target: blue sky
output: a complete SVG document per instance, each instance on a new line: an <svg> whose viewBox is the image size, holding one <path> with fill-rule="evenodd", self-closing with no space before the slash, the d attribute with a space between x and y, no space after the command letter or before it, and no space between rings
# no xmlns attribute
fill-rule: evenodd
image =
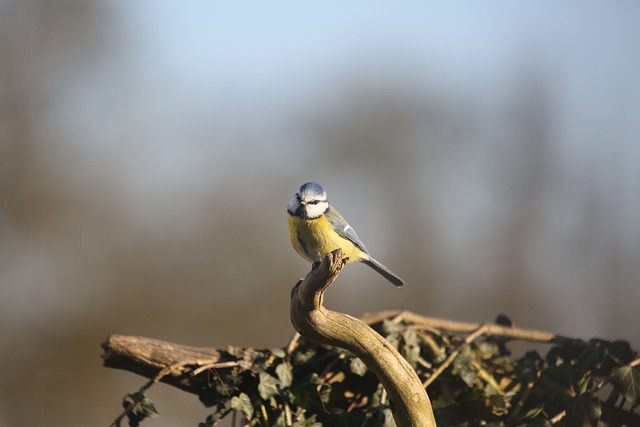
<svg viewBox="0 0 640 427"><path fill-rule="evenodd" d="M379 2L320 3L284 2L267 3L235 2L194 2L188 3L140 1L121 3L123 17L128 25L127 33L150 63L162 63L168 73L188 73L193 81L200 82L216 78L221 82L255 81L257 86L264 86L263 78L275 83L287 82L287 72L303 72L318 77L333 65L355 59L371 57L403 56L421 66L444 63L448 71L476 69L497 72L506 65L504 61L522 49L533 48L541 52L557 50L560 62L597 60L615 67L623 56L632 55L640 34L636 24L640 11L640 5L633 2L461 2L455 3L408 2L390 4Z"/></svg>
<svg viewBox="0 0 640 427"><path fill-rule="evenodd" d="M636 119L640 106L640 25L640 3L632 1L608 2L561 1L487 2L321 2L179 2L146 0L114 2L113 52L96 65L82 90L76 91L76 107L60 109L76 127L84 116L89 137L79 139L112 148L114 137L128 149L125 159L141 180L152 183L160 179L182 187L193 171L210 167L210 158L201 155L203 147L214 143L232 155L239 139L253 148L267 164L275 166L291 152L303 146L305 141L294 141L290 127L307 110L311 116L337 102L346 80L373 79L373 85L386 80L416 96L434 91L452 99L475 100L475 111L491 111L512 95L518 67L531 63L552 78L558 103L557 132L567 134L558 152L580 159L586 146L595 152L609 149L599 136L615 130L630 158L637 155L640 127ZM127 126L147 132L132 151L128 147L133 136L126 133ZM138 159L161 162L154 168L140 169ZM188 163L183 169L163 167L181 158ZM115 133L106 137L100 125ZM188 188L197 188L197 182L191 182ZM96 108L95 99L104 101ZM148 160L148 149L155 155Z"/></svg>
<svg viewBox="0 0 640 427"><path fill-rule="evenodd" d="M442 90L453 96L463 97L470 94L498 101L512 90L508 78L526 59L536 63L556 81L561 102L569 119L593 123L592 117L611 114L631 122L640 105L640 56L637 51L640 40L640 3L629 1L611 3L570 1L556 2L408 2L390 4L381 2L316 3L288 2L203 2L136 1L116 3L117 27L114 31L119 61L108 59L103 72L118 80L110 82L129 96L127 107L157 123L176 113L171 108L192 109L194 115L207 114L217 108L216 114L250 113L258 125L264 119L266 129L275 127L305 105L326 102L340 90L335 82L368 74L405 76L410 91ZM101 90L93 81L88 84L92 90ZM176 105L165 106L167 97Z"/></svg>

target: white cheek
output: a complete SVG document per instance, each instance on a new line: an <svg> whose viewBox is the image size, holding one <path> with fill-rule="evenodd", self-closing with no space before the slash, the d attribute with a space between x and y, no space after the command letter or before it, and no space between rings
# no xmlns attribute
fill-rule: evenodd
<svg viewBox="0 0 640 427"><path fill-rule="evenodd" d="M327 209L329 205L328 206L328 202L319 202L321 203L314 204L310 204L306 206L307 216L310 218L317 218L321 216Z"/></svg>
<svg viewBox="0 0 640 427"><path fill-rule="evenodd" d="M296 197L293 197L288 204L287 209L289 213L293 213L297 210L300 205L300 204Z"/></svg>

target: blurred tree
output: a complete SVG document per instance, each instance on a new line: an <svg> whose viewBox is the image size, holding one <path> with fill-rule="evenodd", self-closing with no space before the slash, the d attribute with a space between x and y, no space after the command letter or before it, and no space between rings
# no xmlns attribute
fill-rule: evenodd
<svg viewBox="0 0 640 427"><path fill-rule="evenodd" d="M72 313L64 313L66 304L60 301L52 311L50 300L74 300L75 283L62 283L77 264L69 259L80 243L72 225L79 220L75 211L85 195L69 191L56 154L59 142L50 118L74 75L73 70L100 54L108 18L102 3L90 1L51 2L44 0L19 0L0 3L0 197L0 310L0 363L6 367L0 381L0 425L40 425L52 423L75 424L96 409L79 410L84 406L78 403L73 410L63 402L79 401L78 390L87 387L86 381L95 371L95 349L84 347L83 333L89 332L76 322ZM89 334L95 339L95 330ZM63 160L63 168L69 165Z"/></svg>
<svg viewBox="0 0 640 427"><path fill-rule="evenodd" d="M119 397L123 387L98 367L97 342L108 333L141 334L198 345L264 345L282 342L291 332L286 311L289 284L304 265L294 256L273 261L287 245L284 206L302 177L328 177L322 183L377 256L411 283L393 303L419 312L483 321L504 309L518 324L555 329L578 336L577 329L624 337L637 347L640 337L633 318L638 297L637 151L631 128L620 130L605 121L589 142L557 128L569 127L554 75L528 63L495 87L480 78L459 89L447 86L456 80L393 73L381 76L369 62L356 77L315 89L329 94L329 102L310 103L311 127L287 129L301 119L295 105L282 116L256 117L236 105L235 92L209 81L160 94L166 81L131 60L148 46L117 25L131 17L110 3L70 1L11 0L0 3L0 363L10 367L0 379L0 424L17 425L100 423L112 416L114 408L103 408L104 395ZM171 181L189 167L172 157L160 166L144 162L157 155L170 139L201 160L203 173L182 186ZM392 306L387 294L373 292L350 303L349 313ZM184 111L170 99L175 92L197 88L196 102ZM165 136L165 119L183 123L179 131ZM89 377L103 388L84 395ZM280 267L269 278L258 274L277 262ZM579 118L580 129L600 117ZM167 114L143 116L136 108ZM286 99L277 87L269 96ZM198 141L193 146L179 145L192 137ZM172 84L180 79L169 65ZM467 91L477 86L490 96ZM258 106L272 105L273 99L262 99ZM50 365L42 369L43 350ZM253 316L239 316L240 307Z"/></svg>

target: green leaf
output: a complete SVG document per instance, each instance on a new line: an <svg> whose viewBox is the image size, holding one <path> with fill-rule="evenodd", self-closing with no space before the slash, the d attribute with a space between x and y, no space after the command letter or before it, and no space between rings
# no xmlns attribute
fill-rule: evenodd
<svg viewBox="0 0 640 427"><path fill-rule="evenodd" d="M599 420L602 413L601 405L599 400L595 395L588 393L577 396L567 408L567 420L571 426L591 427L595 427L599 425Z"/></svg>
<svg viewBox="0 0 640 427"><path fill-rule="evenodd" d="M417 365L418 361L420 357L420 347L418 337L415 329L408 327L405 331L403 338L404 343L403 350L403 355L405 358L414 369Z"/></svg>
<svg viewBox="0 0 640 427"><path fill-rule="evenodd" d="M350 369L352 373L361 377L365 375L367 371L367 367L361 359L357 357L353 357L351 360L350 365Z"/></svg>
<svg viewBox="0 0 640 427"><path fill-rule="evenodd" d="M615 341L610 344L609 349L611 356L622 365L630 363L635 359L634 353L629 343L625 341Z"/></svg>
<svg viewBox="0 0 640 427"><path fill-rule="evenodd" d="M381 401L383 393L383 387L381 383L378 383L375 392L371 395L370 402L370 407L373 408L377 408L381 406Z"/></svg>
<svg viewBox="0 0 640 427"><path fill-rule="evenodd" d="M158 418L159 414L153 404L152 400L148 398L141 392L136 392L130 395L133 407L131 411L133 414L144 417Z"/></svg>
<svg viewBox="0 0 640 427"><path fill-rule="evenodd" d="M298 421L291 425L291 427L323 427L323 423L316 422L316 416L314 415L309 418L304 418L304 415L302 420Z"/></svg>
<svg viewBox="0 0 640 427"><path fill-rule="evenodd" d="M543 374L547 379L551 380L558 386L565 388L569 388L576 380L575 375L575 371L572 366L565 364L566 365L554 366L550 367L545 370Z"/></svg>
<svg viewBox="0 0 640 427"><path fill-rule="evenodd" d="M599 373L600 370L604 365L607 360L609 343L606 341L594 339L590 341L579 356L577 365L578 367L578 373L581 375L589 371L595 371Z"/></svg>
<svg viewBox="0 0 640 427"><path fill-rule="evenodd" d="M579 356L583 353L586 343L582 342L571 342L571 343L555 346L548 351L545 357L545 359L549 366L559 366L565 364L575 364Z"/></svg>
<svg viewBox="0 0 640 427"><path fill-rule="evenodd" d="M254 409L251 400L247 394L241 392L239 396L234 396L231 400L230 406L235 410L242 411L249 420L253 417Z"/></svg>
<svg viewBox="0 0 640 427"><path fill-rule="evenodd" d="M280 382L281 387L285 388L290 386L293 378L291 364L284 362L276 367L276 373Z"/></svg>
<svg viewBox="0 0 640 427"><path fill-rule="evenodd" d="M528 410L525 414L523 418L526 419L533 419L537 417L542 411L544 409L544 405L543 403L539 403L535 406Z"/></svg>
<svg viewBox="0 0 640 427"><path fill-rule="evenodd" d="M550 421L546 419L541 418L537 418L531 422L527 424L527 427L552 427L552 425Z"/></svg>
<svg viewBox="0 0 640 427"><path fill-rule="evenodd" d="M475 343L477 350L481 359L485 360L489 360L498 357L502 355L504 344L500 341L495 339L493 340L487 340Z"/></svg>
<svg viewBox="0 0 640 427"><path fill-rule="evenodd" d="M329 403L331 391L331 385L329 384L323 383L318 386L318 390L317 390L319 398L324 405L326 405Z"/></svg>
<svg viewBox="0 0 640 427"><path fill-rule="evenodd" d="M222 414L218 413L208 415L204 423L198 423L198 427L214 427L222 418Z"/></svg>
<svg viewBox="0 0 640 427"><path fill-rule="evenodd" d="M389 343L396 349L398 349L400 341L399 335L401 327L397 324L389 320L385 319L382 326L382 334Z"/></svg>
<svg viewBox="0 0 640 427"><path fill-rule="evenodd" d="M324 403L321 401L320 390L323 385L329 388L330 392L330 385L323 383L316 373L313 373L303 379L294 381L291 392L294 397L296 405L300 408L310 409L312 408L316 409L324 407Z"/></svg>
<svg viewBox="0 0 640 427"><path fill-rule="evenodd" d="M302 365L306 363L316 356L317 352L316 348L309 346L307 347L302 347L297 349L293 354L293 359L294 365Z"/></svg>
<svg viewBox="0 0 640 427"><path fill-rule="evenodd" d="M477 377L476 371L472 367L472 354L468 351L464 351L458 354L454 360L452 371L453 375L458 375L469 387L473 387L476 381Z"/></svg>
<svg viewBox="0 0 640 427"><path fill-rule="evenodd" d="M396 425L392 412L389 408L385 408L383 412L384 414L384 421L382 425L382 427L396 427Z"/></svg>
<svg viewBox="0 0 640 427"><path fill-rule="evenodd" d="M148 417L154 418L158 418L159 414L155 407L153 403L150 399L145 397L141 402L140 405L143 414Z"/></svg>
<svg viewBox="0 0 640 427"><path fill-rule="evenodd" d="M517 379L524 383L534 382L538 378L543 366L544 362L537 351L528 351L523 358L519 360L515 368L515 372Z"/></svg>
<svg viewBox="0 0 640 427"><path fill-rule="evenodd" d="M281 348L272 348L270 350L273 355L281 359L285 358L286 354L285 350Z"/></svg>
<svg viewBox="0 0 640 427"><path fill-rule="evenodd" d="M551 427L552 425L550 421L543 418L537 418L526 425L528 426L526 427Z"/></svg>
<svg viewBox="0 0 640 427"><path fill-rule="evenodd" d="M612 377L612 381L617 391L629 402L634 406L640 403L640 364L633 367L625 366L615 369Z"/></svg>
<svg viewBox="0 0 640 427"><path fill-rule="evenodd" d="M278 379L263 371L259 375L259 379L258 392L262 399L267 400L271 397L276 395L279 393L278 388L279 383Z"/></svg>
<svg viewBox="0 0 640 427"><path fill-rule="evenodd" d="M226 350L230 355L241 358L245 353L245 349L244 349L240 347L228 345Z"/></svg>
<svg viewBox="0 0 640 427"><path fill-rule="evenodd" d="M387 319L383 320L381 331L382 329L382 335L386 336L392 334L396 334L400 332L401 328L399 324Z"/></svg>
<svg viewBox="0 0 640 427"><path fill-rule="evenodd" d="M278 415L278 417L271 425L271 427L287 427L287 423L284 410Z"/></svg>

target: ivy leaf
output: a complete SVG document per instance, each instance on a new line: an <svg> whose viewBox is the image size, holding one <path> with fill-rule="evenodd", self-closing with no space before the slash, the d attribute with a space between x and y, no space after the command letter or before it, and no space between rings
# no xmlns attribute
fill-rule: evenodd
<svg viewBox="0 0 640 427"><path fill-rule="evenodd" d="M541 418L537 418L531 422L527 424L527 427L552 427L552 425L550 421L546 419Z"/></svg>
<svg viewBox="0 0 640 427"><path fill-rule="evenodd" d="M306 363L316 356L317 352L317 349L311 346L307 346L309 347L300 348L296 350L293 354L293 359L294 365L302 365Z"/></svg>
<svg viewBox="0 0 640 427"><path fill-rule="evenodd" d="M322 423L316 422L316 416L314 415L309 418L306 418L302 420L298 421L291 425L291 427L323 427Z"/></svg>
<svg viewBox="0 0 640 427"><path fill-rule="evenodd" d="M578 395L567 408L567 419L570 426L594 427L598 426L602 411L599 399L594 395L590 393Z"/></svg>
<svg viewBox="0 0 640 427"><path fill-rule="evenodd" d="M131 412L135 415L145 417L158 418L159 414L154 405L151 399L147 398L142 392L137 392L130 395L133 402L133 408Z"/></svg>
<svg viewBox="0 0 640 427"><path fill-rule="evenodd" d="M285 388L290 386L293 378L292 369L291 364L284 362L276 367L276 373L280 382L281 387Z"/></svg>
<svg viewBox="0 0 640 427"><path fill-rule="evenodd" d="M246 350L241 347L234 346L230 345L228 345L226 350L229 354L238 358L242 358L244 354L248 352L249 351L246 351L251 349L246 349Z"/></svg>
<svg viewBox="0 0 640 427"><path fill-rule="evenodd" d="M575 377L575 371L570 365L564 364L564 365L549 367L543 372L543 376L547 379L553 382L557 387L568 388L577 380Z"/></svg>
<svg viewBox="0 0 640 427"><path fill-rule="evenodd" d="M159 414L153 403L150 399L145 397L141 402L140 406L143 414L148 417L154 418L158 418Z"/></svg>
<svg viewBox="0 0 640 427"><path fill-rule="evenodd" d="M367 367L361 359L357 357L353 357L355 358L352 358L350 364L350 368L351 372L358 376L363 377L366 373L368 368Z"/></svg>
<svg viewBox="0 0 640 427"><path fill-rule="evenodd" d="M397 350L399 346L400 341L399 337L400 329L399 325L389 320L385 319L382 326L382 334L389 343Z"/></svg>
<svg viewBox="0 0 640 427"><path fill-rule="evenodd" d="M589 342L580 355L578 359L578 373L582 375L587 372L592 370L598 373L603 367L607 359L609 343L605 341L594 339Z"/></svg>
<svg viewBox="0 0 640 427"><path fill-rule="evenodd" d="M382 335L386 336L399 333L401 329L400 325L390 320L386 319L384 319L382 325Z"/></svg>
<svg viewBox="0 0 640 427"><path fill-rule="evenodd" d="M537 416L541 413L544 408L544 404L542 401L525 413L524 418L525 419L529 420L530 419L536 419Z"/></svg>
<svg viewBox="0 0 640 427"><path fill-rule="evenodd" d="M519 360L515 368L516 378L524 383L529 383L534 381L538 378L543 366L543 360L536 351L528 351L523 358ZM553 348L550 352L554 350Z"/></svg>
<svg viewBox="0 0 640 427"><path fill-rule="evenodd" d="M470 352L466 351L460 353L454 360L452 371L453 375L458 375L469 387L473 387L476 381L477 375L475 371L472 366L472 356Z"/></svg>
<svg viewBox="0 0 640 427"><path fill-rule="evenodd" d="M404 343L403 350L403 355L405 358L414 369L416 368L420 355L420 348L417 334L415 329L408 327L405 331L403 338Z"/></svg>
<svg viewBox="0 0 640 427"><path fill-rule="evenodd" d="M382 427L396 427L396 425L391 409L387 408L383 410L384 417L384 421L382 425Z"/></svg>
<svg viewBox="0 0 640 427"><path fill-rule="evenodd" d="M235 410L242 411L249 420L253 417L254 409L252 405L251 400L248 395L241 392L239 396L234 396L231 400L230 406Z"/></svg>
<svg viewBox="0 0 640 427"><path fill-rule="evenodd" d="M259 373L259 379L258 392L261 398L267 400L271 397L279 393L278 388L279 380L267 373L263 371Z"/></svg>
<svg viewBox="0 0 640 427"><path fill-rule="evenodd" d="M330 392L331 387L330 385L322 382L316 373L314 373L301 380L298 380L293 383L292 394L295 400L296 406L309 410L313 409L324 408L324 404L320 391L323 386L326 386Z"/></svg>
<svg viewBox="0 0 640 427"><path fill-rule="evenodd" d="M613 341L609 347L609 351L612 357L619 361L621 365L627 364L632 362L635 358L634 353L629 343L625 341Z"/></svg>
<svg viewBox="0 0 640 427"><path fill-rule="evenodd" d="M222 381L216 382L215 388L218 393L222 395L229 395L233 394L233 390L237 388L243 381L242 377L237 370L232 370L227 374L222 376Z"/></svg>
<svg viewBox="0 0 640 427"><path fill-rule="evenodd" d="M208 415L204 423L198 423L198 427L215 427L219 422L222 418L222 414L220 413L216 413L214 414Z"/></svg>
<svg viewBox="0 0 640 427"><path fill-rule="evenodd" d="M320 384L319 384L317 389L318 395L321 401L325 406L329 403L331 391L331 387L329 384L324 383Z"/></svg>
<svg viewBox="0 0 640 427"><path fill-rule="evenodd" d="M282 359L285 358L286 354L285 350L281 348L273 348L269 350L271 351L271 353L278 358Z"/></svg>
<svg viewBox="0 0 640 427"><path fill-rule="evenodd" d="M632 406L638 405L640 402L640 364L632 367L628 366L623 366L614 370L612 381L617 391L624 396L626 400L630 402Z"/></svg>
<svg viewBox="0 0 640 427"><path fill-rule="evenodd" d="M582 342L573 342L559 346L555 346L549 350L545 357L546 360L549 366L559 366L564 364L568 364L572 365L578 362L576 361L584 351L586 343Z"/></svg>
<svg viewBox="0 0 640 427"><path fill-rule="evenodd" d="M383 387L381 383L378 383L378 384L375 391L371 396L370 401L370 407L373 408L378 408L382 405L381 401L383 393Z"/></svg>

